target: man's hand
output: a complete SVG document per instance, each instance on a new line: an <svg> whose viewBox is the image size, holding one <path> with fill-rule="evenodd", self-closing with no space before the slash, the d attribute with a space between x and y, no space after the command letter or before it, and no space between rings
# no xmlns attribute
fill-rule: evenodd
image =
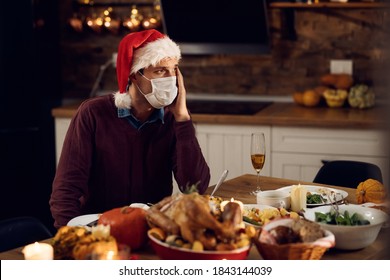
<svg viewBox="0 0 390 280"><path fill-rule="evenodd" d="M184 80L182 75L178 67L176 73L177 79L178 93L176 98L174 102L170 105L169 104L168 108L174 115L175 119L177 122L181 122L190 120L190 116L186 105L186 92L184 84Z"/></svg>

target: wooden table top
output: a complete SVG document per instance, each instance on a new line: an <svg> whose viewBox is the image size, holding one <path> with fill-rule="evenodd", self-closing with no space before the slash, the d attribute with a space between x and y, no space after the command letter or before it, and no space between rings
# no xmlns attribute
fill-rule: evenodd
<svg viewBox="0 0 390 280"><path fill-rule="evenodd" d="M324 255L322 259L327 260L365 260L369 259L373 260L384 259L390 259L390 242L388 242L388 237L390 233L390 228L382 228L375 242L366 248L358 250L348 251L333 249L328 250ZM246 174L224 182L214 196L219 196L227 200L233 198L241 201L245 204L252 204L257 202L255 196L250 195L250 191L255 189L256 179L255 175ZM263 190L268 190L277 189L281 187L297 184L297 181L285 179L262 176L260 178L260 185ZM12 250L0 253L0 260L23 260L22 248L17 248ZM150 247L134 253L141 259L158 259ZM347 199L349 203L356 203L355 193L355 189L332 186L327 186L346 191L348 195ZM248 259L262 259L255 246L252 246ZM302 184L325 186L320 184L299 182ZM207 193L211 193L213 187L208 188ZM50 244L50 239L42 241Z"/></svg>

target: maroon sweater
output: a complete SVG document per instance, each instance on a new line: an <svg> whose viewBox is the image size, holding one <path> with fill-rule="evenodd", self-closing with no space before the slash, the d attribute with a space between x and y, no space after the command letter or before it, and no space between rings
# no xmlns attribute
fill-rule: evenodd
<svg viewBox="0 0 390 280"><path fill-rule="evenodd" d="M206 163L195 135L195 131L192 121L176 122L172 113L166 110L163 123L159 120L146 126L139 130L135 129L125 118L118 118L112 95L108 95L85 101L79 108L71 123L66 136L53 185L53 189L50 201L51 212L55 221L55 227L66 225L69 220L79 215L91 213L101 213L110 209L127 205L134 202L155 203L172 193L172 171L182 192L186 186L200 182L198 186L199 193L203 193L208 186L210 178L209 168Z"/></svg>

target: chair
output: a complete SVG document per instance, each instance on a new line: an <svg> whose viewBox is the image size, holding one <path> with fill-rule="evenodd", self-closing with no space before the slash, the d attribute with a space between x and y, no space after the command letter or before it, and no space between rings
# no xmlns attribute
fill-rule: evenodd
<svg viewBox="0 0 390 280"><path fill-rule="evenodd" d="M26 216L27 217L17 217L4 220L0 220L0 252L6 251L15 248L19 247L38 241L50 238L53 236L49 230L42 222L35 218Z"/></svg>
<svg viewBox="0 0 390 280"><path fill-rule="evenodd" d="M370 178L383 183L382 173L379 167L373 164L364 162L343 160L336 160L327 162L320 168L313 181L314 183L318 183L339 186L353 188L357 188L358 184Z"/></svg>

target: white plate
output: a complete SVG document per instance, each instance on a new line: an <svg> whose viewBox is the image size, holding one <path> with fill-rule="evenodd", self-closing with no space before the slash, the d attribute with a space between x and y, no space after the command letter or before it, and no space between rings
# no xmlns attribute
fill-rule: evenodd
<svg viewBox="0 0 390 280"><path fill-rule="evenodd" d="M244 209L250 209L255 208L260 210L269 209L275 209L277 208L269 205L253 204L244 204Z"/></svg>
<svg viewBox="0 0 390 280"><path fill-rule="evenodd" d="M348 196L348 193L345 191L337 189L325 187L310 185L300 185L305 187L307 191L313 194L319 194L325 199L328 201L327 195L326 197L325 193L328 192L332 192L336 194L335 199L336 197L336 202L342 201L344 199ZM324 203L311 204L307 204L307 206L312 207L320 206L329 204L328 202L324 202ZM288 186L280 188L277 190L282 190L290 192L293 186ZM333 193L331 197L333 198Z"/></svg>
<svg viewBox="0 0 390 280"><path fill-rule="evenodd" d="M88 215L83 215L76 217L69 221L67 225L70 226L85 226L90 223L98 219L101 214L86 214ZM139 208L141 208L145 210L149 209L149 207L147 204L141 203L134 203L130 204L130 207Z"/></svg>
<svg viewBox="0 0 390 280"><path fill-rule="evenodd" d="M98 219L100 215L101 214L89 214L85 215L82 215L74 218L69 221L67 225L70 226L85 226L91 222L92 222Z"/></svg>

